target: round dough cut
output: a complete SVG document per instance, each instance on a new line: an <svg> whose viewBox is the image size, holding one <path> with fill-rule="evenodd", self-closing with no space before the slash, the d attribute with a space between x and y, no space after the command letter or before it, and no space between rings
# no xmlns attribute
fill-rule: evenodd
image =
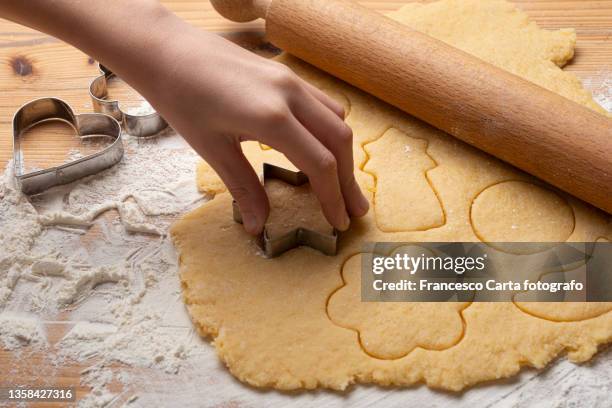
<svg viewBox="0 0 612 408"><path fill-rule="evenodd" d="M475 232L482 241L491 243L506 242L565 242L570 236L574 228L574 217L572 209L564 199L552 191L534 184L521 181L509 181L496 184L486 189L475 198L471 210L471 217Z"/></svg>

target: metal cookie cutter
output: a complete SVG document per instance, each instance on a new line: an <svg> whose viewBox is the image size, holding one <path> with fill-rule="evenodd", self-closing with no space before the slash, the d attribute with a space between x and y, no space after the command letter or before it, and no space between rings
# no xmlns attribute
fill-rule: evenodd
<svg viewBox="0 0 612 408"><path fill-rule="evenodd" d="M108 80L116 75L103 65L99 64L101 75L93 80L90 85L90 94L95 112L104 113L113 117L121 123L128 134L139 137L148 137L156 134L168 127L167 123L157 112L141 115L125 113L121 109L117 100L108 100L108 90L107 86Z"/></svg>
<svg viewBox="0 0 612 408"><path fill-rule="evenodd" d="M276 257L289 250L302 245L308 246L318 250L327 255L336 255L337 251L338 233L334 228L332 234L326 234L314 231L303 227L299 227L282 236L275 238L271 238L264 226L260 241L263 250L267 257ZM271 179L277 179L294 186L300 186L309 182L308 177L301 171L296 172L264 162L263 167L263 183ZM242 218L239 207L236 201L233 201L233 217L236 222L242 223Z"/></svg>
<svg viewBox="0 0 612 408"><path fill-rule="evenodd" d="M95 113L75 115L70 106L65 102L56 98L43 98L28 102L17 111L13 119L13 146L15 177L23 193L28 194L36 194L56 185L66 184L86 176L94 174L119 162L123 155L123 146L121 138L121 126L115 119L107 115ZM100 151L66 164L38 171L23 174L24 162L21 150L20 139L25 131L40 123L55 120L64 122L72 126L80 138L109 137L114 139L113 143Z"/></svg>

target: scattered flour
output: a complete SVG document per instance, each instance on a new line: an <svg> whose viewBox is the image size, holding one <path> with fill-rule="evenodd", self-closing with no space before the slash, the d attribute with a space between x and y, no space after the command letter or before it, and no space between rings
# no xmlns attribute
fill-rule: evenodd
<svg viewBox="0 0 612 408"><path fill-rule="evenodd" d="M141 105L136 107L131 107L127 108L126 113L130 115L139 116L149 115L150 114L155 113L155 109L146 101L142 101Z"/></svg>
<svg viewBox="0 0 612 408"><path fill-rule="evenodd" d="M25 346L29 346L37 348L41 348L47 345L45 332L40 320L35 316L31 316L7 312L2 312L0 315L0 342L5 349L10 350L16 350Z"/></svg>
<svg viewBox="0 0 612 408"><path fill-rule="evenodd" d="M114 361L137 367L153 367L170 374L178 373L182 363L190 353L190 345L180 340L189 339L189 333L177 329L159 328L162 317L141 309L143 305L135 306L125 305L115 306L115 313L123 318L117 324L82 322L76 324L59 342L60 357L74 358L82 362L94 357L102 357L104 361L109 362ZM131 343L138 342L137 348ZM129 314L125 309L130 309Z"/></svg>
<svg viewBox="0 0 612 408"><path fill-rule="evenodd" d="M117 399L117 395L109 391L108 386L114 379L113 371L102 364L95 364L80 374L82 374L83 383L87 384L91 388L91 392L83 399L79 403L80 406L89 407L102 407L109 406L113 401Z"/></svg>
<svg viewBox="0 0 612 408"><path fill-rule="evenodd" d="M75 161L84 157L85 156L79 149L73 148L68 153L67 163L68 162L70 162Z"/></svg>
<svg viewBox="0 0 612 408"><path fill-rule="evenodd" d="M179 136L170 131L156 138L141 139L125 135L124 140L126 154L119 164L101 173L29 198L21 194L15 186L11 163L0 181L0 346L16 352L20 349L47 349L49 366L60 367L71 360L90 366L81 377L82 383L92 390L78 405L85 407L105 407L119 396L106 386L114 379L125 385L126 374L119 369L111 370L108 365L120 363L127 367L150 368L175 376L202 341L195 334L183 309L177 273L178 269L176 255L167 233L170 223L180 214L204 201L193 179L197 157ZM43 323L62 323L65 331L59 338L47 339ZM79 157L79 152L69 152L71 160Z"/></svg>
<svg viewBox="0 0 612 408"><path fill-rule="evenodd" d="M594 77L584 81L585 86L592 91L595 101L600 104L603 108L612 113L612 71L602 71Z"/></svg>

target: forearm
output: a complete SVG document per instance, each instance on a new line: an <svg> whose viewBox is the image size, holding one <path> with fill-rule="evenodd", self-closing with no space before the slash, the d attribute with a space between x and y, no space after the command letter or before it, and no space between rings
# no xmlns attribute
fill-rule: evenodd
<svg viewBox="0 0 612 408"><path fill-rule="evenodd" d="M240 142L247 140L257 140L281 152L308 175L326 216L332 225L343 231L350 223L348 214L360 216L367 212L369 204L361 192L353 174L352 131L343 121L344 113L342 106L277 62L266 60L220 37L192 27L167 10L155 0L0 0L0 16L48 33L73 45L105 64L145 97L218 173L238 203L248 232L259 233L263 229L269 206L260 180L241 151Z"/></svg>
<svg viewBox="0 0 612 408"><path fill-rule="evenodd" d="M147 70L146 68L160 63L160 54L173 50L169 43L173 41L173 33L194 29L177 17L155 0L30 0L26 1L0 0L0 16L54 36L76 47L96 59L101 61L147 97L155 91L154 84L167 80L167 70ZM150 77L164 71L164 78ZM170 61L171 57L163 60Z"/></svg>

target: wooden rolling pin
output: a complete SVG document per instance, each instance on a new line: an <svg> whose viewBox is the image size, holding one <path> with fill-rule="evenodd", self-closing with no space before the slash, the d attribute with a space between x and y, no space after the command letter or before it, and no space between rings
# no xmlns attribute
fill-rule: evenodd
<svg viewBox="0 0 612 408"><path fill-rule="evenodd" d="M464 52L348 0L211 0L214 6L224 17L241 22L265 17L267 38L278 47L354 85L450 134L612 214L612 119L596 112L485 62Z"/></svg>

